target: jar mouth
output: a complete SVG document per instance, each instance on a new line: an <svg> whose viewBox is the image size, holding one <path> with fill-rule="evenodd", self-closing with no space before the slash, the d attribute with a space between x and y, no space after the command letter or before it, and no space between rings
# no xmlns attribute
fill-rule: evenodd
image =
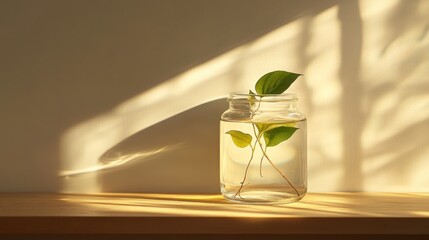
<svg viewBox="0 0 429 240"><path fill-rule="evenodd" d="M272 94L251 94L244 92L231 92L227 99L227 101L237 101L235 100L242 101L248 101L253 97L255 97L254 101L269 102L276 102L281 101L294 102L298 101L298 98L296 93L292 93Z"/></svg>

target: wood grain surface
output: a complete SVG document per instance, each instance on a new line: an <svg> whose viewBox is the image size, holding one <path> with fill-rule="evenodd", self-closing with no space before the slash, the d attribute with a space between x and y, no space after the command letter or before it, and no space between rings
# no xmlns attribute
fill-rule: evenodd
<svg viewBox="0 0 429 240"><path fill-rule="evenodd" d="M309 193L301 202L289 204L265 205L242 205L228 202L218 195L151 194L93 194L89 195L63 194L0 194L0 234L195 234L335 234L429 234L429 193Z"/></svg>

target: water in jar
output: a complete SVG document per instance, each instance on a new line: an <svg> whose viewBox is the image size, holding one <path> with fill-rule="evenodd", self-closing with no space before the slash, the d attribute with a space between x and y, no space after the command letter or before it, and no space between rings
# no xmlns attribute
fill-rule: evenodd
<svg viewBox="0 0 429 240"><path fill-rule="evenodd" d="M221 121L220 126L220 139L221 143L220 156L220 171L221 193L228 199L232 201L254 203L285 202L294 202L299 200L305 195L307 183L306 170L306 119L298 121L294 120L287 121L285 120L272 122L228 121ZM281 126L285 126L298 128L291 137L275 146L266 147L263 134L259 134L258 130L262 125L271 129ZM233 130L252 135L251 144L243 148L239 147L234 143L230 134L226 134L229 130Z"/></svg>

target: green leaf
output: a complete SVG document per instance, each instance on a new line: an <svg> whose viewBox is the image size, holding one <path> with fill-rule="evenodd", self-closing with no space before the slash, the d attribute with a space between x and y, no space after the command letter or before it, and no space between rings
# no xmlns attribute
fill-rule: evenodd
<svg viewBox="0 0 429 240"><path fill-rule="evenodd" d="M288 123L255 123L255 124L257 128L259 133L262 133L269 130L279 127L283 126L286 127L295 127L296 125L296 123L292 122Z"/></svg>
<svg viewBox="0 0 429 240"><path fill-rule="evenodd" d="M301 74L283 71L274 71L266 74L261 77L257 82L255 86L255 89L257 93L262 95L265 94L280 94L290 87L290 86Z"/></svg>
<svg viewBox="0 0 429 240"><path fill-rule="evenodd" d="M284 141L288 140L294 133L299 128L282 126L280 127L274 128L264 132L264 139L267 147L270 147L275 146L279 144Z"/></svg>
<svg viewBox="0 0 429 240"><path fill-rule="evenodd" d="M232 130L229 131L225 133L228 134L230 134L233 141L235 145L241 148L242 148L246 147L250 145L252 140L252 136L249 134L244 133L240 131Z"/></svg>
<svg viewBox="0 0 429 240"><path fill-rule="evenodd" d="M265 131L269 124L261 123L255 123L255 124L257 128L259 133L261 133Z"/></svg>

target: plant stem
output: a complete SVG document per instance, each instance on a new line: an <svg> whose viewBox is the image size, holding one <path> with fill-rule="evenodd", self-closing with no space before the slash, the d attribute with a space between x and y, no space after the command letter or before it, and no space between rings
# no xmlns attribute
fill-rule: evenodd
<svg viewBox="0 0 429 240"><path fill-rule="evenodd" d="M250 146L252 149L251 157L250 157L249 161L245 170L245 173L239 189L234 196L235 198L237 195L241 198L242 198L240 194L241 191L244 186L245 181L247 177L248 170L249 168L254 155L254 150L255 152L256 145L258 141L255 141L255 142L252 148L251 144ZM252 119L255 113L260 107L260 100L258 103L258 106L255 111L251 111L250 119ZM257 138L256 134L255 135ZM262 162L262 159L261 160Z"/></svg>
<svg viewBox="0 0 429 240"><path fill-rule="evenodd" d="M246 168L245 171L243 181L242 180L241 185L239 189L234 196L235 198L237 195L241 198L242 198L240 194L241 191L244 185L245 181L247 177L248 170L249 168L254 155L254 153L256 146L257 141L256 140L253 146L249 145L251 148L252 149L251 156L248 163Z"/></svg>
<svg viewBox="0 0 429 240"><path fill-rule="evenodd" d="M289 185L293 188L297 195L298 196L300 195L298 191L288 179L275 165L270 159L267 154L266 151L262 145L260 138L262 134L256 138L256 139L261 150L262 150L263 154L265 157L278 173L287 181ZM252 123L253 129L255 136L257 136L256 132L256 128L254 123L253 125Z"/></svg>
<svg viewBox="0 0 429 240"><path fill-rule="evenodd" d="M261 177L263 177L262 172L262 164L264 157L264 156L263 154L260 160L260 165L259 172ZM265 151L267 151L267 146L265 146Z"/></svg>
<svg viewBox="0 0 429 240"><path fill-rule="evenodd" d="M253 117L255 114L259 109L261 105L262 96L261 96L258 102L258 104L257 108L253 111L251 111L251 115L250 119L253 119ZM263 155L260 160L260 166L259 173L261 177L263 177L262 172L262 164L264 157L264 155ZM253 122L252 126L253 125L254 134L257 139L261 137L262 135L262 134L261 132L258 136L256 133L255 129L255 125Z"/></svg>
<svg viewBox="0 0 429 240"><path fill-rule="evenodd" d="M257 142L263 154L263 155L260 160L260 167L259 172L261 177L263 177L262 174L262 164L264 157L266 158L273 167L288 183L294 190L296 192L297 196L299 196L299 192L298 191L288 179L275 165L270 159L267 154L266 152L267 150L267 146L265 146L265 150L260 140L262 136L262 132L258 134L256 131L256 125L257 124L253 123L252 124L254 135L256 138L256 142L252 145L248 145L252 148L251 156L245 170L244 176L242 181L240 187L234 196L235 197L239 196L239 197L243 199L240 193L244 186L245 181L246 181L249 168L254 156L254 154L256 147ZM259 110L261 103L261 99L259 102L258 100L258 105L255 111L251 111L251 114L250 119L252 119L255 114L255 112Z"/></svg>

